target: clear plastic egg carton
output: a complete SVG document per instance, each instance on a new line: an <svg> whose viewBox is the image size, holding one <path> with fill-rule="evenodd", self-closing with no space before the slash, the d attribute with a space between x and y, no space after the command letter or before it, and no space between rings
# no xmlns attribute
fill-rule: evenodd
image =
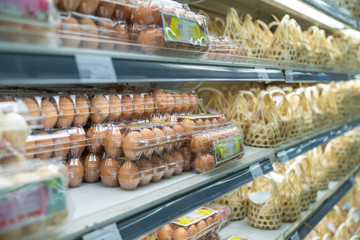
<svg viewBox="0 0 360 240"><path fill-rule="evenodd" d="M212 209L208 207L204 207L195 210L180 218L179 218L172 222L161 227L155 231L138 239L138 240L163 239L170 239L168 240L177 239L191 240L204 239L219 239L218 233L220 229L225 223L229 221L231 214L231 210L227 206L223 206L224 209L228 208L230 214L227 215L217 210Z"/></svg>
<svg viewBox="0 0 360 240"><path fill-rule="evenodd" d="M192 154L193 158L192 164L195 171L199 173L209 171L222 164L230 160L237 158L241 158L244 154L244 149L241 131L236 127L232 125L227 125L229 126L222 127L215 130L209 130L201 132L202 133L193 134L190 142L189 149Z"/></svg>
<svg viewBox="0 0 360 240"><path fill-rule="evenodd" d="M208 52L202 57L208 60L227 61L235 61L236 57L243 56L247 56L247 48L242 46L241 45L232 43L229 37L225 36L208 36L209 47Z"/></svg>
<svg viewBox="0 0 360 240"><path fill-rule="evenodd" d="M100 181L103 186L108 187L120 187L125 190L132 190L146 185L152 182L156 182L182 173L184 169L184 156L180 150L174 150L171 152L165 152L161 154L153 154L147 157L142 157L135 161L120 159L122 158L109 157L105 152L97 153L86 152L82 157L74 157L67 160L67 164L70 174L69 187L79 187L83 182L90 183L97 183Z"/></svg>
<svg viewBox="0 0 360 240"><path fill-rule="evenodd" d="M95 137L89 139L86 137L86 133L82 127L74 127L65 130L61 129L57 130L43 131L34 132L34 133L28 136L24 149L26 153L26 159L35 159L46 160L51 158L55 158L61 160L67 158L68 156L77 157L81 156L85 149L85 147L89 145L89 143L96 142Z"/></svg>
<svg viewBox="0 0 360 240"><path fill-rule="evenodd" d="M227 125L228 124L223 114L194 114L192 115L181 115L175 116L177 122L181 122L184 126L187 133L188 133L189 139L190 141L191 139L192 135L211 129L215 129L223 127Z"/></svg>
<svg viewBox="0 0 360 240"><path fill-rule="evenodd" d="M60 225L67 217L69 212L66 192L68 177L67 169L60 163L44 161L32 161L19 164L10 165L6 168L0 170L0 209L2 209L0 217L0 239L18 239L38 232L49 226Z"/></svg>

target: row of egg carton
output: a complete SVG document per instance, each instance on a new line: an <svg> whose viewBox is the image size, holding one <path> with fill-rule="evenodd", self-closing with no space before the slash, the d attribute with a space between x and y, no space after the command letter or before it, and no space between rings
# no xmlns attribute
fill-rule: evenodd
<svg viewBox="0 0 360 240"><path fill-rule="evenodd" d="M77 158L71 158L66 161L70 173L69 182L69 187L79 187L83 181L89 183L95 183L101 181L104 186L109 187L120 187L125 190L133 190L140 186L144 186L152 182L157 182L163 179L167 179L175 175L179 175L184 171L188 171L192 169L190 151L185 147L181 149L159 154L154 154L148 157L142 157L135 161L126 160L119 158L110 157L104 152L93 154L95 153L88 152L81 157Z"/></svg>
<svg viewBox="0 0 360 240"><path fill-rule="evenodd" d="M200 208L193 211L169 223L164 225L155 231L152 232L137 239L138 240L148 240L152 239L167 240L176 240L180 239L185 240L191 240L200 239L215 240L220 239L218 232L226 223L230 221L231 214L231 210L228 206L217 204L212 203Z"/></svg>
<svg viewBox="0 0 360 240"><path fill-rule="evenodd" d="M112 93L98 94L94 93L88 94L65 95L47 94L18 94L13 97L3 96L0 101L8 101L4 104L18 103L27 106L19 113L22 115L27 115L33 118L32 121L26 121L33 126L38 126L42 124L44 129L51 129L57 126L59 128L68 128L73 125L78 126L83 126L89 122L89 120L93 123L116 122L143 119L147 119L155 113L171 114L192 113L200 101L195 92L172 92L164 90L153 90L155 91L144 93Z"/></svg>
<svg viewBox="0 0 360 240"><path fill-rule="evenodd" d="M76 47L80 46L88 48L95 48L99 47L107 50L115 49L124 51L134 45L133 49L138 49L139 45L125 44L130 42L161 47L166 46L174 48L187 49L202 49L207 48L207 41L206 37L193 38L182 42L175 41L168 38L164 39L163 22L166 18L163 14L173 17L180 17L198 25L200 30L207 34L206 18L203 16L190 11L188 7L173 1L163 0L142 1L137 0L101 1L90 1L73 0L69 1L65 0L59 0L58 9L62 11L60 15L61 21L58 31L65 46ZM91 5L91 7L84 7Z"/></svg>
<svg viewBox="0 0 360 240"><path fill-rule="evenodd" d="M9 165L6 169L0 169L0 177L1 207L6 210L1 212L0 239L18 239L40 231L49 226L59 225L68 217L68 210L67 193L66 189L68 184L67 179L68 171L66 167L56 161L33 161L25 163Z"/></svg>
<svg viewBox="0 0 360 240"><path fill-rule="evenodd" d="M227 125L220 123L207 125L207 128L202 127L197 129L187 127L188 119L184 116L177 116L178 122L145 122L125 124L126 123L112 124L97 124L87 125L85 129L80 126L62 130L42 131L28 136L25 146L26 157L29 159L36 158L45 160L52 157L63 159L69 155L73 157L77 157L81 156L85 149L93 153L97 153L104 150L109 157L124 157L130 160L136 160L143 156L151 156L152 153L160 154L165 151L171 151L174 149L180 149L190 138L191 134L223 128ZM220 139L233 133L233 128L230 127L219 132L219 137L214 133L214 139ZM223 115L211 115L213 120ZM201 119L209 119L210 115L204 115ZM193 115L199 117L202 115Z"/></svg>

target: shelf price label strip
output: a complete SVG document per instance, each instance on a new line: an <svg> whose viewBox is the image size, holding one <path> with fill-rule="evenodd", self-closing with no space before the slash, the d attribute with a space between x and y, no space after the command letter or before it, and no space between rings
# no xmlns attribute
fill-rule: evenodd
<svg viewBox="0 0 360 240"><path fill-rule="evenodd" d="M319 82L340 81L349 80L352 78L351 74L345 73L339 73L321 72L301 71L293 70L285 70L285 78L286 82L310 82L314 81Z"/></svg>

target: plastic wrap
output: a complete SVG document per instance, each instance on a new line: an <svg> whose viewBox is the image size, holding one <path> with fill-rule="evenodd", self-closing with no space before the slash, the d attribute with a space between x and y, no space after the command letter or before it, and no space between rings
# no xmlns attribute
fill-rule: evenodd
<svg viewBox="0 0 360 240"><path fill-rule="evenodd" d="M42 230L47 226L58 225L62 223L66 218L68 214L68 206L66 194L66 185L67 183L66 170L62 164L38 161L33 161L30 163L13 165L1 171L1 186L0 193L2 213L0 217L1 222L0 235L0 239L16 239Z"/></svg>

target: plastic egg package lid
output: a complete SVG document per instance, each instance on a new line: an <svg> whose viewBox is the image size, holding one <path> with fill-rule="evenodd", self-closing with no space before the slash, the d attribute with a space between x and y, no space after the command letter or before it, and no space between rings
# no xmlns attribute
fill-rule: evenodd
<svg viewBox="0 0 360 240"><path fill-rule="evenodd" d="M155 238L161 240L182 239L186 240L205 239L219 239L218 232L223 225L230 220L231 210L226 206L222 206L218 205L216 210L209 207L203 207L199 209L193 211L184 216L177 219L170 223L165 225L154 231L138 239L153 239Z"/></svg>
<svg viewBox="0 0 360 240"><path fill-rule="evenodd" d="M85 132L82 127L74 127L69 129L61 130L62 129L47 131L42 131L34 132L33 134L28 136L24 149L25 149L27 159L38 159L45 160L50 158L65 159L69 155L76 157L81 155L88 144Z"/></svg>
<svg viewBox="0 0 360 240"><path fill-rule="evenodd" d="M68 217L69 205L67 200L66 187L68 183L68 171L64 165L50 161L32 161L19 164L14 164L10 165L6 168L0 170L0 196L2 200L0 204L2 208L7 209L0 217L2 224L0 228L0 239L18 239L23 236L27 236L37 232L48 226L59 225Z"/></svg>
<svg viewBox="0 0 360 240"><path fill-rule="evenodd" d="M247 47L231 42L230 38L226 36L209 36L208 39L209 43L209 47L208 51L204 56L205 59L212 60L230 60L235 56L245 56L249 55L246 53L250 50Z"/></svg>
<svg viewBox="0 0 360 240"><path fill-rule="evenodd" d="M186 131L189 135L191 138L191 134L195 134L203 131L209 129L219 128L227 125L227 122L225 116L221 114L195 114L191 115L179 115L176 117L178 122L181 122L184 126Z"/></svg>

